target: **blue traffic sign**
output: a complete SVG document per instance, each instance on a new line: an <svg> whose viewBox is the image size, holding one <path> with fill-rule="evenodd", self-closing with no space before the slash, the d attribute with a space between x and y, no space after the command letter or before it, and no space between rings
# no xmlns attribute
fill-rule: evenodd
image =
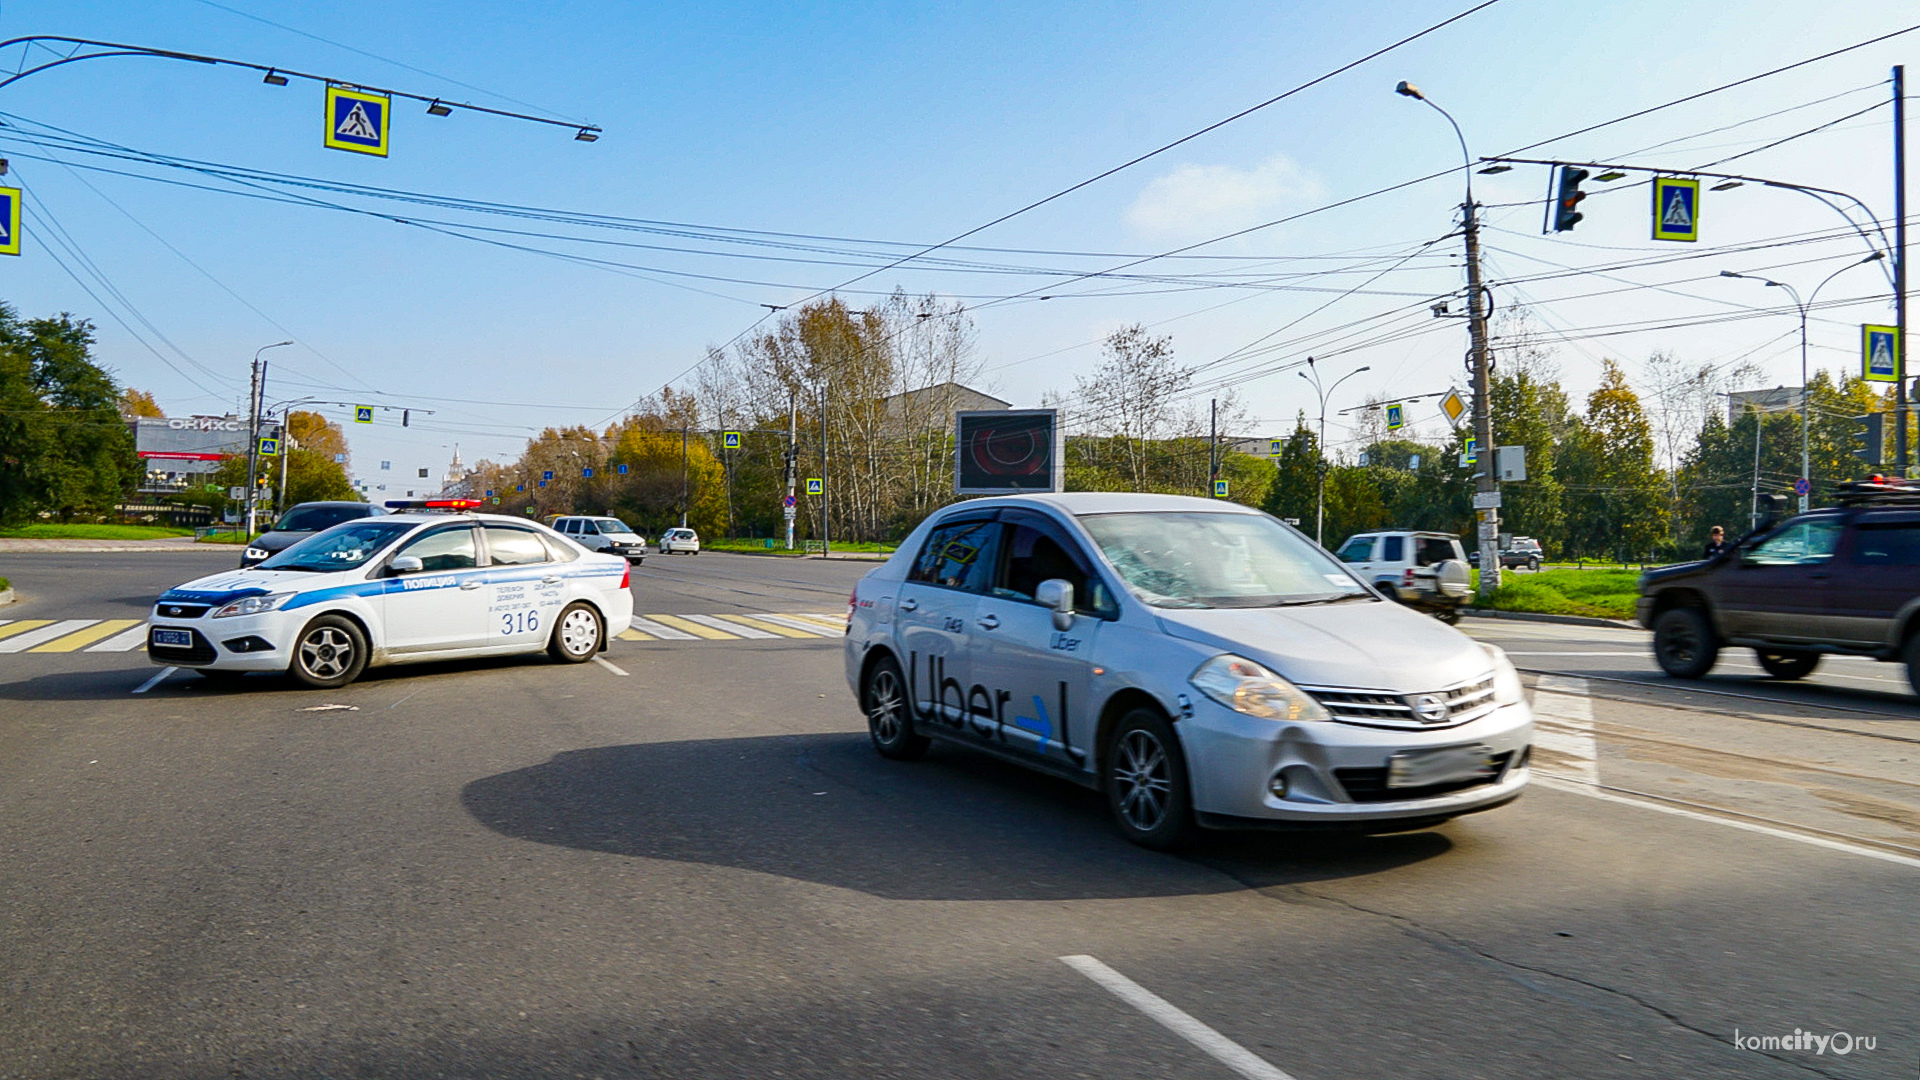
<svg viewBox="0 0 1920 1080"><path fill-rule="evenodd" d="M1656 240L1685 241L1689 242L1698 240L1699 180L1676 177L1656 177L1653 182L1652 238Z"/></svg>
<svg viewBox="0 0 1920 1080"><path fill-rule="evenodd" d="M820 478L807 478L806 485L807 494L812 495L819 495L824 493L824 481Z"/></svg>
<svg viewBox="0 0 1920 1080"><path fill-rule="evenodd" d="M371 424L374 418L374 407L370 406L355 406L355 415L354 419L356 423Z"/></svg>
<svg viewBox="0 0 1920 1080"><path fill-rule="evenodd" d="M583 467L582 472L583 477L590 478L593 476L593 469L590 467Z"/></svg>
<svg viewBox="0 0 1920 1080"><path fill-rule="evenodd" d="M388 97L329 84L326 91L326 116L325 147L384 157L388 155L388 140L391 103Z"/></svg>
<svg viewBox="0 0 1920 1080"><path fill-rule="evenodd" d="M542 474L542 481L548 481L554 479L555 473L551 470L545 470Z"/></svg>
<svg viewBox="0 0 1920 1080"><path fill-rule="evenodd" d="M1807 478L1803 477L1796 479L1793 488L1795 494L1804 496L1810 491L1810 484Z"/></svg>
<svg viewBox="0 0 1920 1080"><path fill-rule="evenodd" d="M1867 381L1886 382L1899 382L1900 356L1899 330L1897 326L1862 325L1862 357L1863 379Z"/></svg>
<svg viewBox="0 0 1920 1080"><path fill-rule="evenodd" d="M783 497L783 507L790 509L795 507L797 502L796 497L792 495L788 495Z"/></svg>
<svg viewBox="0 0 1920 1080"><path fill-rule="evenodd" d="M277 456L280 451L280 439L266 435L258 440L258 454L262 456Z"/></svg>
<svg viewBox="0 0 1920 1080"><path fill-rule="evenodd" d="M1389 430L1396 431L1405 426L1404 415L1404 408L1402 404L1397 403L1386 406L1386 422Z"/></svg>
<svg viewBox="0 0 1920 1080"><path fill-rule="evenodd" d="M736 431L723 432L723 448L728 449L738 449L741 444L741 433Z"/></svg>
<svg viewBox="0 0 1920 1080"><path fill-rule="evenodd" d="M1222 479L1213 481L1213 489L1214 498L1219 499L1227 498L1229 490L1229 481Z"/></svg>
<svg viewBox="0 0 1920 1080"><path fill-rule="evenodd" d="M0 254L20 255L21 189L0 186Z"/></svg>
<svg viewBox="0 0 1920 1080"><path fill-rule="evenodd" d="M626 464L618 464L616 467L617 474L622 475L627 475L629 471L629 466Z"/></svg>
<svg viewBox="0 0 1920 1080"><path fill-rule="evenodd" d="M1463 456L1465 460L1471 463L1477 463L1477 437L1470 436L1465 439L1464 444Z"/></svg>

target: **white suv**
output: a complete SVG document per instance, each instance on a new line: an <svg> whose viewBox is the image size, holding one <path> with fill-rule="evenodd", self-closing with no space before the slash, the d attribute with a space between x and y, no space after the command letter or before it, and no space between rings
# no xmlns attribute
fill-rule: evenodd
<svg viewBox="0 0 1920 1080"><path fill-rule="evenodd" d="M1449 533L1416 531L1385 531L1358 534L1349 538L1336 554L1350 572L1404 603L1432 611L1450 623L1457 618L1456 608L1464 604L1471 591L1471 577L1466 556L1457 537Z"/></svg>
<svg viewBox="0 0 1920 1080"><path fill-rule="evenodd" d="M625 557L632 565L643 562L646 551L646 540L619 519L611 517L581 516L562 516L554 520L551 527L587 549Z"/></svg>

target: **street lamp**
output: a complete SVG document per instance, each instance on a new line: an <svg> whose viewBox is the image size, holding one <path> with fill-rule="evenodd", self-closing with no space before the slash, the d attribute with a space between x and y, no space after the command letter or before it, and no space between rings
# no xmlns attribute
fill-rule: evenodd
<svg viewBox="0 0 1920 1080"><path fill-rule="evenodd" d="M1720 271L1720 277L1760 281L1765 286L1783 289L1792 299L1798 314L1801 378L1802 464L1800 479L1807 487L1806 491L1799 494L1799 512L1805 513L1809 508L1811 490L1809 405L1810 397L1808 374L1808 312L1822 289L1839 275L1857 266L1879 261L1885 257L1883 252L1876 250L1864 258L1841 267L1822 280L1804 302L1796 289L1785 283L1727 270Z"/></svg>
<svg viewBox="0 0 1920 1080"><path fill-rule="evenodd" d="M1303 378L1307 378L1314 387L1319 399L1319 448L1318 487L1316 499L1316 543L1324 547L1323 533L1324 513L1324 492L1327 469L1325 425L1326 421L1326 405L1333 392L1346 380L1370 369L1370 365L1358 368L1337 380L1332 386L1322 391L1317 366L1313 358L1309 357L1306 362L1312 375L1305 371L1296 372Z"/></svg>
<svg viewBox="0 0 1920 1080"><path fill-rule="evenodd" d="M1462 205L1462 227L1467 267L1468 315L1473 387L1474 435L1478 448L1478 472L1475 477L1475 505L1479 516L1480 592L1485 597L1500 587L1501 564L1498 552L1499 507L1498 486L1492 466L1495 454L1490 402L1490 361L1487 342L1484 288L1481 277L1477 210L1470 186L1474 163L1460 127L1451 114L1425 96L1418 87L1404 80L1395 87L1398 94L1426 103L1447 120L1457 136L1464 159L1465 199Z"/></svg>
<svg viewBox="0 0 1920 1080"><path fill-rule="evenodd" d="M249 414L248 472L247 480L246 519L248 538L253 536L257 522L257 504L256 491L261 410L265 382L266 364L260 356L270 349L295 344L291 339L259 347L253 359Z"/></svg>

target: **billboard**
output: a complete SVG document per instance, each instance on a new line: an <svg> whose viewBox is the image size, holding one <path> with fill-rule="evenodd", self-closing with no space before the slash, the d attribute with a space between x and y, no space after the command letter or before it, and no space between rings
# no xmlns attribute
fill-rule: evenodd
<svg viewBox="0 0 1920 1080"><path fill-rule="evenodd" d="M1064 487L1064 435L1056 409L1022 410L959 411L955 414L956 448L955 492L962 495L991 495L1061 491Z"/></svg>

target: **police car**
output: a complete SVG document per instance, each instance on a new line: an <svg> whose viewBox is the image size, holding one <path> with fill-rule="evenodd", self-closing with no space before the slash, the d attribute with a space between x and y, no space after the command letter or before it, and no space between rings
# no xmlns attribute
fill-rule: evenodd
<svg viewBox="0 0 1920 1080"><path fill-rule="evenodd" d="M1166 850L1189 840L1194 828L1346 827L1370 832L1418 828L1515 800L1528 782L1533 722L1518 674L1504 653L1386 599L1303 535L1264 513L1224 501L1147 494L1075 493L980 499L950 507L921 524L886 564L862 578L851 599L844 665L880 755L917 759L935 739L966 745L1104 792L1121 832L1136 843Z"/></svg>
<svg viewBox="0 0 1920 1080"><path fill-rule="evenodd" d="M508 517L470 513L478 500L449 499L388 502L393 514L347 522L311 535L254 567L198 579L163 593L153 609L148 636L148 655L157 664L191 667L211 677L257 672L285 672L309 687L332 688L354 681L368 666L546 650L558 660L578 663L591 659L632 620L627 560L588 551L550 529Z"/></svg>

